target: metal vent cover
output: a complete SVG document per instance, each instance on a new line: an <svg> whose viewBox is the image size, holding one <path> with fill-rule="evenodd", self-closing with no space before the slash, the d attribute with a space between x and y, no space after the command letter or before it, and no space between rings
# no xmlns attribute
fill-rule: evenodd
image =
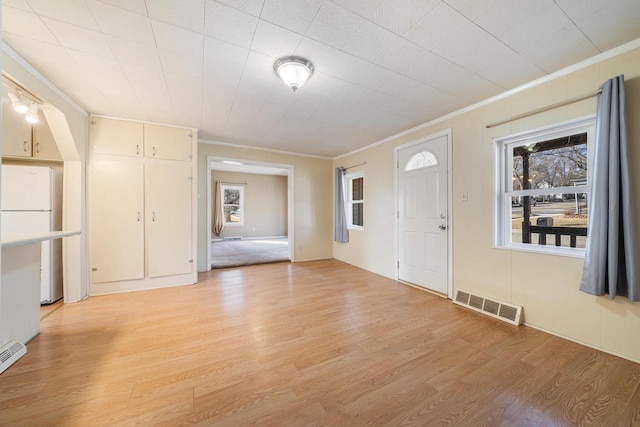
<svg viewBox="0 0 640 427"><path fill-rule="evenodd" d="M459 302L463 304L468 304L469 298L469 294L465 292L461 291L459 291L456 295L456 302Z"/></svg>
<svg viewBox="0 0 640 427"><path fill-rule="evenodd" d="M460 289L458 289L453 300L454 303L474 310L515 325L520 325L522 320L522 311L523 307L494 299L485 297Z"/></svg>
<svg viewBox="0 0 640 427"><path fill-rule="evenodd" d="M27 350L25 345L15 340L11 340L5 344L0 348L0 374L3 372L25 354L26 354Z"/></svg>

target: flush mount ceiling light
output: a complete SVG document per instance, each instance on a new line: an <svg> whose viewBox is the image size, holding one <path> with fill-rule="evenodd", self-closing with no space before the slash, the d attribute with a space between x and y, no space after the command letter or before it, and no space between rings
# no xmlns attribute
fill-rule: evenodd
<svg viewBox="0 0 640 427"><path fill-rule="evenodd" d="M295 92L300 87L310 78L314 70L313 64L308 60L304 58L295 56L286 56L278 59L274 64L274 71L282 80L286 84Z"/></svg>

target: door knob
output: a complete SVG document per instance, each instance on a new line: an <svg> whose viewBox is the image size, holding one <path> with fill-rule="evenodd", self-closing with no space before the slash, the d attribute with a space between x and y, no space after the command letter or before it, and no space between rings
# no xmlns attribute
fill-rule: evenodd
<svg viewBox="0 0 640 427"><path fill-rule="evenodd" d="M440 224L439 229L444 230L448 227L445 225L441 225Z"/></svg>

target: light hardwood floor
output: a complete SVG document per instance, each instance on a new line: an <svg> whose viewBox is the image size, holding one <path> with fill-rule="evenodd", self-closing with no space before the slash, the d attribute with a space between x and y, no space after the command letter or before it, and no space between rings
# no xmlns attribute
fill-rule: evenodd
<svg viewBox="0 0 640 427"><path fill-rule="evenodd" d="M515 327L453 305L450 301L333 260L288 264L271 264L202 274L198 285L88 298L83 303L65 305L42 321L41 334L28 345L28 354L0 376L0 426L54 425L77 426L122 425L172 425L235 426L247 424L287 426L436 425L524 426L571 425L624 426L640 424L640 365L525 327Z"/></svg>

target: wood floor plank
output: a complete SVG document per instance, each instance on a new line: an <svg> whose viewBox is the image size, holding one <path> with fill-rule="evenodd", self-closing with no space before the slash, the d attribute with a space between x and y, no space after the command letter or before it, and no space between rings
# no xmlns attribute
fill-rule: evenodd
<svg viewBox="0 0 640 427"><path fill-rule="evenodd" d="M198 285L93 297L80 303L63 305L41 322L41 334L28 344L28 353L0 377L0 426L133 426L178 425L369 426L391 425L532 426L575 425L640 426L640 365L525 327L516 327L454 305L448 300L334 260L264 265L202 273Z"/></svg>

